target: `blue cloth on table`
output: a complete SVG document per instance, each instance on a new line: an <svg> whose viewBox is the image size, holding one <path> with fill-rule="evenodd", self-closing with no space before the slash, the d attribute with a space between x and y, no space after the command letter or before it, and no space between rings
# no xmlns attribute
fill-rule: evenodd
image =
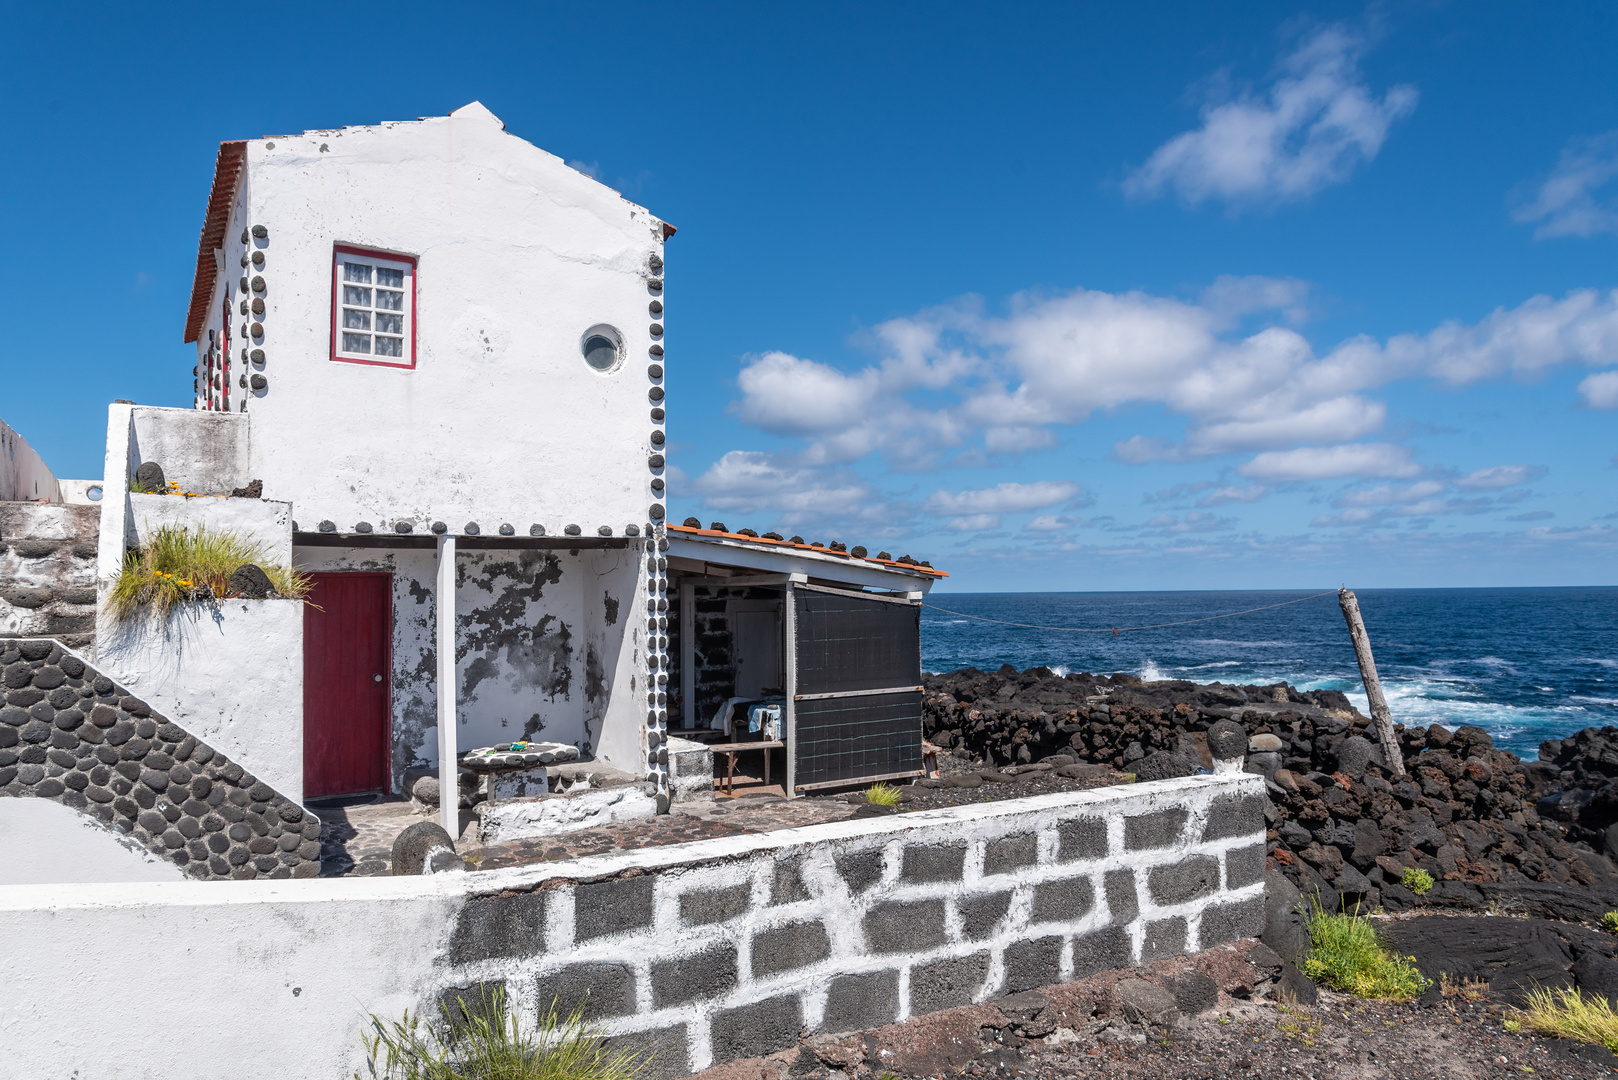
<svg viewBox="0 0 1618 1080"><path fill-rule="evenodd" d="M765 741L776 741L780 739L782 708L781 704L755 704L748 708L748 729L750 733L763 732Z"/></svg>

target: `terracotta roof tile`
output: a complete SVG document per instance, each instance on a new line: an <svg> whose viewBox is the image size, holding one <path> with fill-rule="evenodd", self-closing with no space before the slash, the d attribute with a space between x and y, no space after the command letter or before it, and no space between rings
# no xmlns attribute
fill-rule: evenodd
<svg viewBox="0 0 1618 1080"><path fill-rule="evenodd" d="M824 546L716 530L690 526L669 524L666 529L670 532L700 537L730 540L769 547L812 551L845 559L912 571L940 578L949 577L946 572L927 566L895 560L887 560L869 556L863 557L854 556L846 551L840 551Z"/></svg>
<svg viewBox="0 0 1618 1080"><path fill-rule="evenodd" d="M188 344L196 341L206 321L218 270L212 252L223 245L232 201L245 157L245 141L221 142L216 162L216 169L200 238L195 276L183 342Z"/></svg>

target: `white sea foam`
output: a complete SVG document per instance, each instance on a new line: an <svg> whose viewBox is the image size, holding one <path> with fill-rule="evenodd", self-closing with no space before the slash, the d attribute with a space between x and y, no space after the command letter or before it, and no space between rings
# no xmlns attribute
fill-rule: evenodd
<svg viewBox="0 0 1618 1080"><path fill-rule="evenodd" d="M1158 667L1153 660L1147 659L1140 673L1140 678L1147 681L1160 681L1168 678Z"/></svg>

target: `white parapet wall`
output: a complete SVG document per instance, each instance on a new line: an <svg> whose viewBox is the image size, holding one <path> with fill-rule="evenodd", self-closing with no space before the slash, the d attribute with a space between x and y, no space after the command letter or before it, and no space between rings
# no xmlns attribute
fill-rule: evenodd
<svg viewBox="0 0 1618 1080"><path fill-rule="evenodd" d="M111 678L193 736L227 755L291 800L303 801L303 606L301 601L282 599L229 599L183 605L162 622L149 617L118 624L103 609L97 631L97 666Z"/></svg>
<svg viewBox="0 0 1618 1080"><path fill-rule="evenodd" d="M57 503L62 501L58 480L36 451L13 429L0 420L0 501L50 502Z"/></svg>
<svg viewBox="0 0 1618 1080"><path fill-rule="evenodd" d="M0 866L4 866L3 880L9 884L52 884L182 880L186 877L179 867L154 855L135 842L104 827L96 820L62 803L42 798L0 798Z"/></svg>
<svg viewBox="0 0 1618 1080"><path fill-rule="evenodd" d="M1260 932L1263 922L1265 796L1261 777L1197 777L828 824L486 872L405 878L0 887L0 921L6 925L8 992L0 997L0 1077L84 1075L102 1078L241 1074L337 1079L364 1070L363 1036L371 1015L392 1019L456 998L473 1002L498 983L521 1013L583 1001L592 1023L655 1051L655 1073L677 1077L720 1062L787 1049L801 1033L859 1030L935 1010L1191 951ZM85 985L108 1001L139 1002L150 997L154 958L176 957L209 991L184 1031L207 1031L201 1043L140 1008L100 1009L90 1024L63 1021L82 1014Z"/></svg>

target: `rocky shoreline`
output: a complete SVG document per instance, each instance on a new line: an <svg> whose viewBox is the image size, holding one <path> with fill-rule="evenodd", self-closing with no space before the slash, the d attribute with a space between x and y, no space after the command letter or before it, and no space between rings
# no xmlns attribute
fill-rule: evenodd
<svg viewBox="0 0 1618 1080"><path fill-rule="evenodd" d="M1064 756L1157 780L1212 767L1208 730L1223 720L1239 724L1248 737L1247 771L1266 776L1269 864L1303 893L1334 909L1341 904L1391 912L1433 907L1522 912L1533 916L1593 923L1618 902L1618 728L1591 729L1542 745L1538 762L1496 749L1481 728L1395 727L1407 775L1398 778L1387 766L1367 719L1338 691L1302 691L1282 682L1267 686L1144 681L1131 675L1058 674L1042 666L1019 672L1008 665L993 673L970 668L924 678L923 735L936 746L998 768ZM1420 896L1400 883L1407 867L1427 871L1436 884Z"/></svg>

